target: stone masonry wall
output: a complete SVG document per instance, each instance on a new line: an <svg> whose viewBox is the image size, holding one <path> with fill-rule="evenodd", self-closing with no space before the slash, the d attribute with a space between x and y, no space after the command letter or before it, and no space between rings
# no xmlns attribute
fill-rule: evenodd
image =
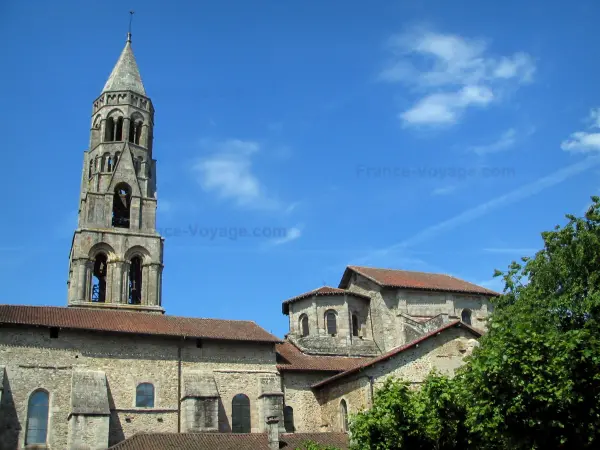
<svg viewBox="0 0 600 450"><path fill-rule="evenodd" d="M414 317L432 317L442 314L448 315L451 321L461 318L463 309L471 309L472 326L482 330L486 330L486 319L492 310L490 300L483 296L437 292L430 292L401 289L384 289L358 274L353 274L348 289L371 297L371 313L373 324L374 338L383 353L412 341L406 337L414 335L409 330L405 330L405 322L401 316L403 314Z"/></svg>
<svg viewBox="0 0 600 450"><path fill-rule="evenodd" d="M373 392L377 391L389 376L397 377L418 386L433 369L451 376L457 368L464 364L463 359L470 354L477 343L472 334L460 328L452 328L402 353L361 371L359 375L353 375L323 387L317 394L322 407L322 419L331 431L339 431L341 426L339 419L340 403L342 399L346 401L350 415L371 406L371 389L369 377L373 379Z"/></svg>
<svg viewBox="0 0 600 450"><path fill-rule="evenodd" d="M294 419L294 426L296 431L309 432L322 432L321 408L311 388L312 385L330 376L332 372L297 372L287 371L283 373L284 389L284 405L293 407Z"/></svg>
<svg viewBox="0 0 600 450"><path fill-rule="evenodd" d="M111 445L140 431L177 432L178 409L178 346L182 341L174 339L60 330L58 338L51 338L47 328L4 327L0 329L0 365L6 366L0 418L0 448L13 448L23 445L29 395L36 389L43 388L50 393L49 431L48 442L52 448L65 449L68 444L68 420L71 409L71 381L73 369L102 370L106 375L111 416L109 441ZM195 339L182 343L181 358L181 371L198 370L213 372L220 396L219 417L221 431L230 431L231 403L234 394L243 393L250 397L253 432L259 429L257 412L260 378L266 374L277 375L273 344L203 341L198 349ZM136 386L143 382L153 383L155 390L155 408L136 408L135 403Z"/></svg>

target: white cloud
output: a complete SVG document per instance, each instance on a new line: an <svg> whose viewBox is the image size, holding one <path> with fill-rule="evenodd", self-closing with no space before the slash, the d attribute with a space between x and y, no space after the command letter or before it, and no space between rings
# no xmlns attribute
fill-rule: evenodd
<svg viewBox="0 0 600 450"><path fill-rule="evenodd" d="M433 94L425 97L419 101L410 109L400 114L399 116L405 125L418 125L429 124L446 125L456 123L466 108L470 106L477 106L484 107L495 99L492 91L484 86L466 86L457 92L449 93Z"/></svg>
<svg viewBox="0 0 600 450"><path fill-rule="evenodd" d="M192 166L192 170L198 175L198 181L205 192L214 192L221 198L235 202L238 206L256 208L272 208L277 207L278 203L267 195L265 188L253 171L252 158L260 151L260 145L256 142L231 139L213 145L214 152L211 156L199 160Z"/></svg>
<svg viewBox="0 0 600 450"><path fill-rule="evenodd" d="M382 81L403 83L424 95L414 106L398 115L405 125L450 125L456 123L469 107L485 107L498 100L495 90L502 89L506 83L518 84L530 82L535 71L534 62L528 54L520 52L513 55L495 58L487 53L487 46L484 41L469 39L457 35L437 33L423 28L418 28L406 33L394 36L390 40L390 46L393 56L387 67L378 75Z"/></svg>
<svg viewBox="0 0 600 450"><path fill-rule="evenodd" d="M600 151L600 131L591 132L587 131L579 131L571 134L570 138L562 142L561 147L564 151L584 153L594 151ZM589 129L594 130L600 129L600 108L595 108L590 111L588 119L590 124Z"/></svg>
<svg viewBox="0 0 600 450"><path fill-rule="evenodd" d="M287 230L286 235L283 237L272 241L272 244L277 245L285 244L300 238L302 235L302 226L296 226L298 227L293 227Z"/></svg>

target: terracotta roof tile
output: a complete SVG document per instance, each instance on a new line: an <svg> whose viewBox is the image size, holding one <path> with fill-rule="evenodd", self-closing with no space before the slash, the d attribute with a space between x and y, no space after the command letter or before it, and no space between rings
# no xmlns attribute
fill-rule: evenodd
<svg viewBox="0 0 600 450"><path fill-rule="evenodd" d="M276 350L278 354L278 363L277 368L281 371L328 371L337 372L344 371L362 364L373 358L357 357L331 356L318 356L308 355L302 352L294 345L287 341L276 345Z"/></svg>
<svg viewBox="0 0 600 450"><path fill-rule="evenodd" d="M401 270L376 268L356 266L348 266L345 271L339 286L341 288L347 287L350 275L353 272L359 273L382 287L403 288L422 290L443 291L459 293L476 294L491 296L496 296L500 295L499 293L463 280L453 277L449 275Z"/></svg>
<svg viewBox="0 0 600 450"><path fill-rule="evenodd" d="M247 434L227 433L139 433L109 448L115 450L211 450L215 449L222 450L269 450L268 439L266 433L251 433ZM292 433L280 435L280 448L294 450L309 440L325 446L331 446L343 450L347 449L349 444L348 437L345 433Z"/></svg>
<svg viewBox="0 0 600 450"><path fill-rule="evenodd" d="M289 314L289 304L293 302L297 301L314 296L322 296L345 295L353 295L353 296L370 300L370 297L358 293L343 289L326 286L321 287L283 301L282 306L282 310L284 314Z"/></svg>
<svg viewBox="0 0 600 450"><path fill-rule="evenodd" d="M9 324L54 327L62 328L137 334L228 340L262 342L282 342L278 338L272 335L251 321L241 321L182 317L136 312L59 307L10 305L0 305L0 324Z"/></svg>
<svg viewBox="0 0 600 450"><path fill-rule="evenodd" d="M380 362L385 361L407 350L440 333L455 327L462 327L469 331L477 338L482 336L481 332L458 320L449 323L431 332L426 334L415 340L405 345L392 350L378 357L372 358L360 365L350 369L314 384L311 388L319 388L334 381L355 373Z"/></svg>

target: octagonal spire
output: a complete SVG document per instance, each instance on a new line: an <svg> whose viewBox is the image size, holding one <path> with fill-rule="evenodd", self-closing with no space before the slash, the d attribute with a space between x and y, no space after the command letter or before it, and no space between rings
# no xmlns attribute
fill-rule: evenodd
<svg viewBox="0 0 600 450"><path fill-rule="evenodd" d="M141 95L146 96L146 92L144 88L139 70L131 47L131 33L128 33L128 37L124 48L105 85L102 92L113 91L120 91L129 90Z"/></svg>

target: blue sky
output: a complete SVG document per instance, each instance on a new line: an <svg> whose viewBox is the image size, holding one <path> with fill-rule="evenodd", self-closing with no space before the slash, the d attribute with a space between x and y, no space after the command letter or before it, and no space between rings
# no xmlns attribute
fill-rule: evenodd
<svg viewBox="0 0 600 450"><path fill-rule="evenodd" d="M166 234L163 303L169 314L253 320L280 337L287 331L287 317L281 314L281 301L325 284L337 286L347 264L448 273L495 289L500 287L492 272L541 247L540 233L564 221L564 213L581 214L599 189L600 99L597 77L600 61L591 50L600 37L597 25L600 4L594 0L517 2L445 1L260 1L145 2L27 1L6 0L0 4L0 131L3 138L3 218L0 224L0 303L65 305L69 250L75 223L83 154L88 142L92 101L98 96L125 43L129 9L134 8L133 47L146 89L156 107L154 156L158 161L159 228Z"/></svg>

